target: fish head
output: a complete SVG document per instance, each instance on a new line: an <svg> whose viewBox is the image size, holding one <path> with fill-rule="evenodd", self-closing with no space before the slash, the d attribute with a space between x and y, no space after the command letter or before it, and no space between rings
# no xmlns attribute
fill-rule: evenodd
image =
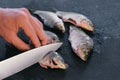
<svg viewBox="0 0 120 80"><path fill-rule="evenodd" d="M89 53L91 49L87 44L84 44L77 47L77 55L84 61L86 61L88 57Z"/></svg>
<svg viewBox="0 0 120 80"><path fill-rule="evenodd" d="M46 35L48 39L48 43L50 44L53 43L61 42L60 41L57 35L49 31L45 31Z"/></svg>
<svg viewBox="0 0 120 80"><path fill-rule="evenodd" d="M58 21L60 22L55 23L54 27L59 30L63 33L65 32L65 27L62 21Z"/></svg>
<svg viewBox="0 0 120 80"><path fill-rule="evenodd" d="M48 66L52 68L56 68L65 69L69 66L66 64L65 63L62 57L56 52L50 51L52 52L48 52L50 53L44 57L43 60L40 61L40 64L44 65L45 67Z"/></svg>
<svg viewBox="0 0 120 80"><path fill-rule="evenodd" d="M60 68L62 69L66 69L68 67L67 63L66 65L62 57L57 54L59 53L55 52L54 51L55 55L53 59L54 63Z"/></svg>
<svg viewBox="0 0 120 80"><path fill-rule="evenodd" d="M58 37L53 36L51 40L53 44L54 43L60 42L60 39L59 41Z"/></svg>
<svg viewBox="0 0 120 80"><path fill-rule="evenodd" d="M54 43L60 42L61 41L57 38L59 37L53 36L49 38L48 37L48 42L49 44Z"/></svg>
<svg viewBox="0 0 120 80"><path fill-rule="evenodd" d="M51 35L53 36L49 38L49 43L55 43L60 42L59 38L55 35Z"/></svg>

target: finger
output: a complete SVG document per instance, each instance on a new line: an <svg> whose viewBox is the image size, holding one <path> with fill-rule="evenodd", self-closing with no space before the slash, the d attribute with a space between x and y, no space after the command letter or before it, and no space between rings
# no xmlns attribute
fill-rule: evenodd
<svg viewBox="0 0 120 80"><path fill-rule="evenodd" d="M25 21L21 24L21 28L25 31L24 32L30 39L34 45L35 47L39 47L41 45L39 40L35 32L34 28L32 28L32 26L28 19L24 20Z"/></svg>
<svg viewBox="0 0 120 80"><path fill-rule="evenodd" d="M18 8L23 11L27 14L30 15L30 13L28 9L26 8Z"/></svg>
<svg viewBox="0 0 120 80"><path fill-rule="evenodd" d="M14 34L10 35L14 38L10 38L12 39L11 42L12 46L13 45L20 50L24 50L22 51L27 50L31 49L30 48L27 44L20 39L16 34Z"/></svg>
<svg viewBox="0 0 120 80"><path fill-rule="evenodd" d="M42 31L44 30L38 27L40 26L36 27L36 31L40 40L41 40L42 45L46 45L48 42L48 38L46 36L44 31ZM39 23L37 24L41 26L40 22L35 18L33 16L33 19L37 22Z"/></svg>
<svg viewBox="0 0 120 80"><path fill-rule="evenodd" d="M41 27L43 30L43 24L36 18L32 16L32 17L38 24L40 29Z"/></svg>
<svg viewBox="0 0 120 80"><path fill-rule="evenodd" d="M45 34L43 30L39 31L41 30L38 29L36 30L39 38L42 44L43 45L49 44L48 43L48 39Z"/></svg>
<svg viewBox="0 0 120 80"><path fill-rule="evenodd" d="M42 45L46 45L48 42L48 40L43 30L42 28L41 30L41 26L43 26L36 18L31 16L31 22L34 27L35 31L36 31L37 35L39 38L42 44Z"/></svg>

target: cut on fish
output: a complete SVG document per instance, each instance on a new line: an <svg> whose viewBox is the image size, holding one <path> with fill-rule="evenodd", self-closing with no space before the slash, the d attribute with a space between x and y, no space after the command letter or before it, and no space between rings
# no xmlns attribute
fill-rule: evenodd
<svg viewBox="0 0 120 80"><path fill-rule="evenodd" d="M76 26L80 27L89 31L94 31L94 29L92 21L85 16L85 15L73 12L68 12L60 11L56 11L56 13L64 22L68 22L74 24Z"/></svg>

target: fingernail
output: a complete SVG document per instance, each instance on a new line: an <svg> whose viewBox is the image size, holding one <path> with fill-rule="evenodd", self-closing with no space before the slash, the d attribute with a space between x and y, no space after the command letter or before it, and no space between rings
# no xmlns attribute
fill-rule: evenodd
<svg viewBox="0 0 120 80"><path fill-rule="evenodd" d="M35 47L40 47L41 45L39 42L36 46L35 44Z"/></svg>
<svg viewBox="0 0 120 80"><path fill-rule="evenodd" d="M49 43L47 42L49 41L43 41L42 44L43 46Z"/></svg>
<svg viewBox="0 0 120 80"><path fill-rule="evenodd" d="M27 46L21 49L19 50L26 51L31 49L29 48L31 47Z"/></svg>

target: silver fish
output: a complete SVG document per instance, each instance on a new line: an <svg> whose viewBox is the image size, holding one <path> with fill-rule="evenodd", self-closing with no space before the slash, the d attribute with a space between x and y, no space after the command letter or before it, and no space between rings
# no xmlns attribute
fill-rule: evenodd
<svg viewBox="0 0 120 80"><path fill-rule="evenodd" d="M67 69L68 65L66 64L65 63L62 57L56 52L50 51L52 52L50 52L46 55L45 55L41 61L38 63L42 66L40 67L46 68L51 67L49 68L54 68Z"/></svg>
<svg viewBox="0 0 120 80"><path fill-rule="evenodd" d="M59 38L58 37L55 33L49 31L45 31L45 33L48 39L48 43L55 43L60 42Z"/></svg>
<svg viewBox="0 0 120 80"><path fill-rule="evenodd" d="M47 11L43 11L37 10L33 13L36 14L40 17L41 17L41 18L46 26L50 27L51 28L55 28L63 32L64 34L65 30L64 23L63 22L55 13Z"/></svg>
<svg viewBox="0 0 120 80"><path fill-rule="evenodd" d="M56 11L56 14L61 18L63 18L61 19L65 22L69 22L77 26L90 31L94 31L93 23L85 16L81 14L72 12Z"/></svg>
<svg viewBox="0 0 120 80"><path fill-rule="evenodd" d="M70 35L69 36L69 40L71 44L73 51L84 61L86 61L90 51L93 47L93 40L84 32L79 28L78 28L75 26L70 26L70 32L69 30Z"/></svg>

